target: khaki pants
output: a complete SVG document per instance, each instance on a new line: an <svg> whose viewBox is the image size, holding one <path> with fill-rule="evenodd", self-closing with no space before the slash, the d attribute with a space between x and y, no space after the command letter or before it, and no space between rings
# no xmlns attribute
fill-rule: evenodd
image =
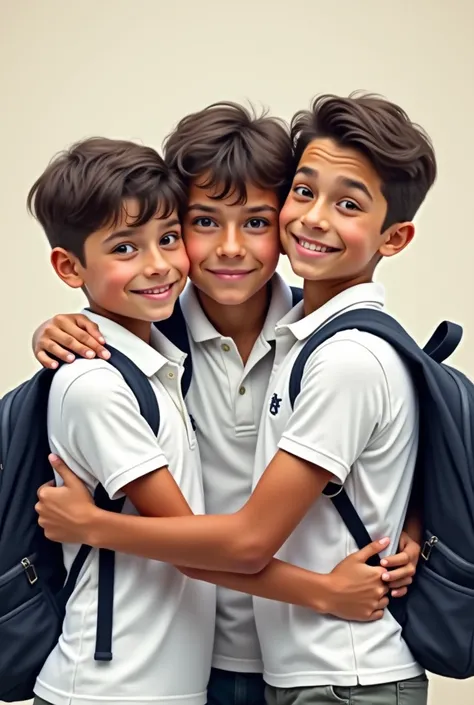
<svg viewBox="0 0 474 705"><path fill-rule="evenodd" d="M276 688L272 686L266 686L266 705L427 705L428 681L425 674L408 680L371 686L326 686L302 688Z"/></svg>

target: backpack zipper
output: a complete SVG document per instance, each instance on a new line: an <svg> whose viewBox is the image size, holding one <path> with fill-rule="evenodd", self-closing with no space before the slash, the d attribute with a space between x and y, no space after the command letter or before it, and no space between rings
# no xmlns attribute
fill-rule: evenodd
<svg viewBox="0 0 474 705"><path fill-rule="evenodd" d="M428 561L430 557L433 547L438 543L439 539L435 536L431 536L424 544L421 553L422 558L426 561Z"/></svg>
<svg viewBox="0 0 474 705"><path fill-rule="evenodd" d="M28 581L31 586L37 582L38 578L34 564L30 562L29 558L24 558L21 560L21 564L26 574Z"/></svg>

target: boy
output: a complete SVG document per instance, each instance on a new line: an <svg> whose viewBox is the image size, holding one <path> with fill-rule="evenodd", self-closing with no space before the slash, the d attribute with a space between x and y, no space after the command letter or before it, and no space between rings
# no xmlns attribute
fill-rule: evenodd
<svg viewBox="0 0 474 705"><path fill-rule="evenodd" d="M184 216L184 237L191 263L190 276L194 284L187 288L181 300L189 331L193 363L193 380L185 402L195 422L202 459L207 512L230 513L238 510L250 496L258 427L273 361L276 323L291 307L291 291L274 272L280 251L277 226L279 209L288 191L288 176L293 170L293 156L290 138L283 124L269 117L255 118L239 106L225 104L214 106L183 119L166 143L166 156L185 181L188 189L188 207ZM218 587L216 635L212 674L208 693L209 703L238 701L259 702L263 700L262 664L250 596ZM66 331L46 327L37 347L39 361L47 365L46 350L59 356L65 354L56 345L61 344L81 354L85 352L83 345L76 347L69 336L82 335L76 324L77 318L58 317L58 322ZM98 335L86 321L86 330ZM89 338L83 338L84 345L92 344ZM234 694L236 690L242 693L240 701Z"/></svg>
<svg viewBox="0 0 474 705"><path fill-rule="evenodd" d="M79 360L58 370L52 382L48 406L48 432L51 449L62 455L92 493L100 482L111 498L127 495L123 513L184 513L205 511L198 449L180 391L182 353L160 336L151 322L169 317L186 281L189 267L178 217L184 195L180 181L153 149L122 141L97 138L81 142L56 158L33 185L27 203L41 224L52 247L51 261L57 274L68 286L84 289L90 305L86 315L103 329L110 344L130 358L146 375L159 403L161 422L157 438L140 413L137 401L118 371L104 360ZM98 590L98 554L93 551L68 603L62 634L37 678L35 703L101 705L105 702L171 705L177 702L192 705L205 704L214 632L215 588L189 579L169 564L117 554L115 565L113 660L105 665L94 660ZM175 505L166 503L166 488L178 485L183 494ZM65 543L63 547L66 568L70 567L79 547Z"/></svg>

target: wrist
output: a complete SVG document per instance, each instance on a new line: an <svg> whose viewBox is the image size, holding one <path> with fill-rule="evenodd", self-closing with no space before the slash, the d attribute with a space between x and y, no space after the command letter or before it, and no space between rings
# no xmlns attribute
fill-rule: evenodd
<svg viewBox="0 0 474 705"><path fill-rule="evenodd" d="M321 614L330 614L330 609L332 589L332 578L331 574L313 574L313 582L311 594L311 604L308 606L315 611Z"/></svg>
<svg viewBox="0 0 474 705"><path fill-rule="evenodd" d="M81 520L80 531L82 542L83 543L94 548L101 548L103 545L103 539L101 538L103 533L104 519L108 513L92 504L87 506L88 508Z"/></svg>

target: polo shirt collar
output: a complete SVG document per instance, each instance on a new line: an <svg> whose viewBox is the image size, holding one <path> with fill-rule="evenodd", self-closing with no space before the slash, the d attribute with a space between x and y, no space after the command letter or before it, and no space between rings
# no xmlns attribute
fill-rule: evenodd
<svg viewBox="0 0 474 705"><path fill-rule="evenodd" d="M303 314L303 304L300 304L281 320L278 328L286 327L290 330L297 340L304 340L326 323L338 315L352 308L363 307L380 309L384 308L385 298L384 288L380 283L370 282L351 287L338 294L317 310L305 317L300 318Z"/></svg>
<svg viewBox="0 0 474 705"><path fill-rule="evenodd" d="M100 330L107 343L124 354L148 377L150 377L157 373L169 360L165 357L156 349L157 337L154 333L158 333L152 325L151 328L151 342L148 344L119 324L103 316L90 311L86 308L81 312L99 326Z"/></svg>
<svg viewBox="0 0 474 705"><path fill-rule="evenodd" d="M222 337L207 317L199 301L195 286L189 281L181 297L181 308L192 338L197 344L205 341ZM264 338L268 341L275 339L275 328L278 321L292 308L292 295L290 287L285 283L279 274L275 273L271 281L272 291L271 301L262 332Z"/></svg>
<svg viewBox="0 0 474 705"><path fill-rule="evenodd" d="M271 281L272 293L270 304L264 324L262 334L265 340L269 342L276 340L276 327L279 321L289 312L292 307L293 298L290 286L287 285L279 274L275 273Z"/></svg>
<svg viewBox="0 0 474 705"><path fill-rule="evenodd" d="M207 317L200 303L195 286L189 281L180 297L181 308L187 325L192 338L197 344L209 340L222 337L221 336Z"/></svg>

